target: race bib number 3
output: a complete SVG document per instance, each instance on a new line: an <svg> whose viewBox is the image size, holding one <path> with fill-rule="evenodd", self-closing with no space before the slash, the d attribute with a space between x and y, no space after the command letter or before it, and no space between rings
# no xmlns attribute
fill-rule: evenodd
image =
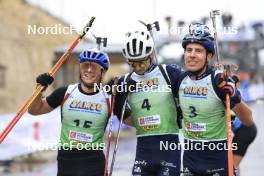
<svg viewBox="0 0 264 176"><path fill-rule="evenodd" d="M93 141L93 135L86 133L75 131L70 131L69 134L69 138L75 140L81 141L83 142L87 142L89 143Z"/></svg>
<svg viewBox="0 0 264 176"><path fill-rule="evenodd" d="M205 132L206 130L206 124L204 123L193 123L187 122L186 125L187 130L191 132Z"/></svg>

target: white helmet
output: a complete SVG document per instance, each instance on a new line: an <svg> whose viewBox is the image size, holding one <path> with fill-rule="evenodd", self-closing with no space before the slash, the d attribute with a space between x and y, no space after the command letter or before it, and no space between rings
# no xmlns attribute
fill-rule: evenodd
<svg viewBox="0 0 264 176"><path fill-rule="evenodd" d="M136 31L132 33L131 32L127 33L125 37L124 47L122 51L123 51L124 58L125 57L130 61L139 61L150 55L152 52L154 47L154 43L152 38L151 37L148 32L140 31Z"/></svg>

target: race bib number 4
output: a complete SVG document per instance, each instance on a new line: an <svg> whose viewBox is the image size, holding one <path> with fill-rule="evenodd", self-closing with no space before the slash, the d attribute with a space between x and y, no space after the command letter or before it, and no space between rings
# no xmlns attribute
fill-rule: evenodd
<svg viewBox="0 0 264 176"><path fill-rule="evenodd" d="M80 141L90 143L93 141L93 135L86 133L75 131L70 131L69 134L69 138L71 139Z"/></svg>
<svg viewBox="0 0 264 176"><path fill-rule="evenodd" d="M160 122L160 116L158 115L150 115L152 116L148 116L140 117L138 120L139 126L143 127L144 130L150 130L159 128Z"/></svg>

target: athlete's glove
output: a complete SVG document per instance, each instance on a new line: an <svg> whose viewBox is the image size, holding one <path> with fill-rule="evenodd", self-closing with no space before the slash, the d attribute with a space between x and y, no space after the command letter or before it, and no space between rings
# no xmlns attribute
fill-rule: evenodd
<svg viewBox="0 0 264 176"><path fill-rule="evenodd" d="M215 81L216 85L220 88L221 94L225 94L223 95L229 94L230 96L230 101L231 107L233 107L237 104L241 102L241 95L239 90L237 89L236 85L238 81L238 78L234 76L232 77L226 75L224 71L223 73L218 73L215 77Z"/></svg>
<svg viewBox="0 0 264 176"><path fill-rule="evenodd" d="M54 81L54 78L47 73L42 73L44 74L40 74L38 77L37 75L36 82L37 83L45 87L43 90L44 92L45 90L48 86L49 85Z"/></svg>

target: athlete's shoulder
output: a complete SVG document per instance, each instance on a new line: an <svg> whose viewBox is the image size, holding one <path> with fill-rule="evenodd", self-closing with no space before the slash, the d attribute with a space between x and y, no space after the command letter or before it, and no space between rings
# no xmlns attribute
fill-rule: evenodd
<svg viewBox="0 0 264 176"><path fill-rule="evenodd" d="M67 86L61 88L64 89L66 88L66 92L71 92L78 87L80 83L73 83L75 84L71 84Z"/></svg>
<svg viewBox="0 0 264 176"><path fill-rule="evenodd" d="M118 81L117 84L119 85L125 83L123 82L127 82L131 79L133 79L131 77L133 73L134 72L129 72L131 73L127 73L124 75L120 76Z"/></svg>
<svg viewBox="0 0 264 176"><path fill-rule="evenodd" d="M174 71L183 72L184 71L182 67L176 64L166 64L168 65L164 65L166 66L166 70L169 71L173 71L176 72Z"/></svg>
<svg viewBox="0 0 264 176"><path fill-rule="evenodd" d="M176 64L168 64L170 65L166 65L166 70L168 74L169 77L173 76L173 78L174 76L176 80L179 76L181 74L184 72L184 69L178 65Z"/></svg>

